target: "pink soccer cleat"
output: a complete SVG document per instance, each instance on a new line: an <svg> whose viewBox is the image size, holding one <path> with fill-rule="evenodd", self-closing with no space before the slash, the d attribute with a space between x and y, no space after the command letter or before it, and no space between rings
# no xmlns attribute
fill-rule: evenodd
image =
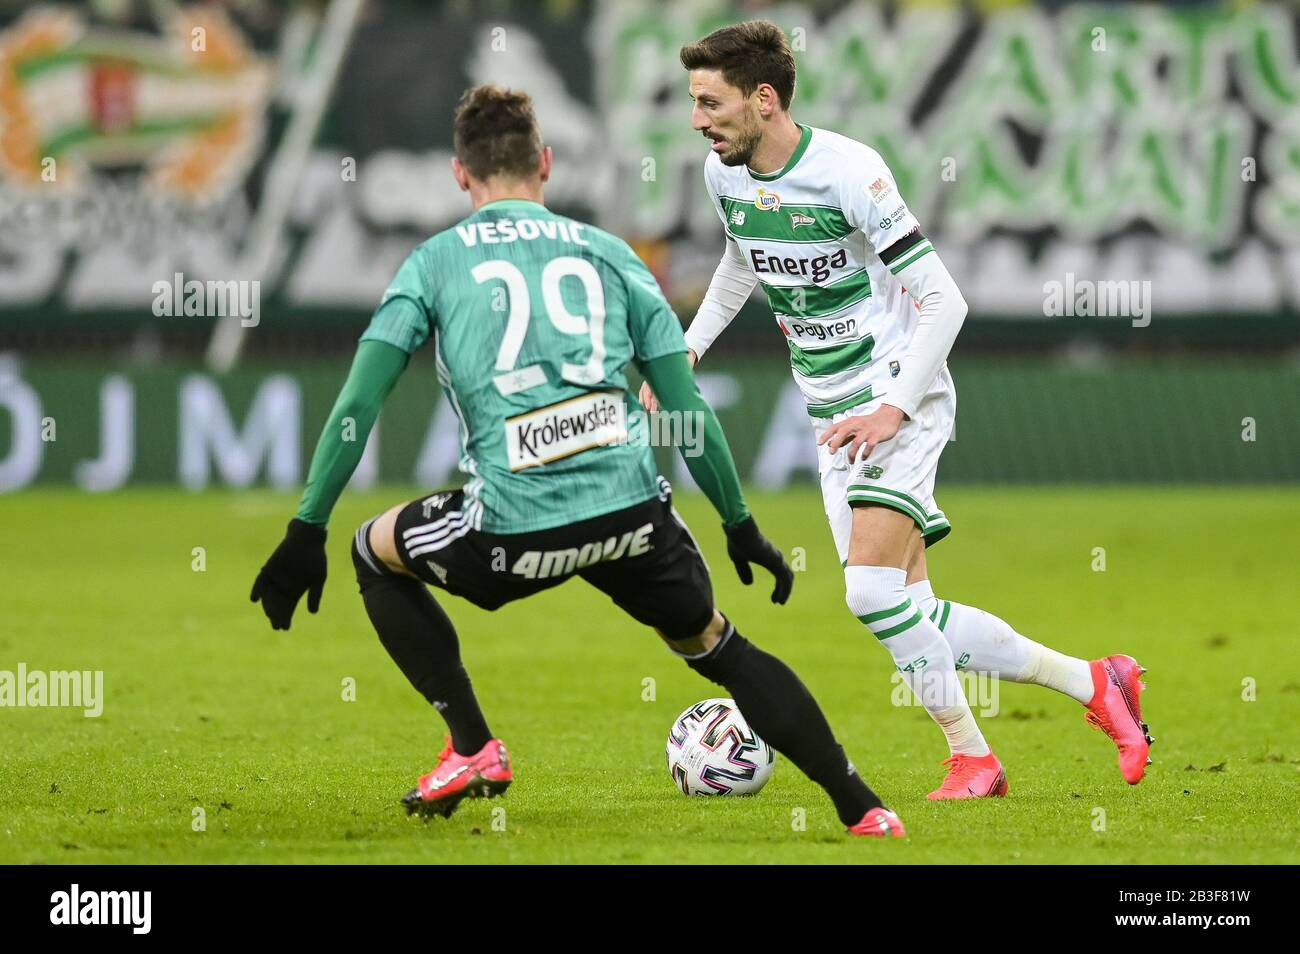
<svg viewBox="0 0 1300 954"><path fill-rule="evenodd" d="M1005 772L1000 762L994 754L990 753L982 757L960 754L953 755L941 763L950 767L942 786L926 795L929 800L951 800L1005 796L1009 788Z"/></svg>
<svg viewBox="0 0 1300 954"><path fill-rule="evenodd" d="M1130 784L1138 784L1144 776L1146 766L1150 764L1149 749L1154 740L1149 733L1148 725L1142 721L1140 695L1145 686L1139 679L1146 670L1128 655L1113 655L1090 663L1094 689L1094 696L1087 704L1086 721L1109 736L1118 748L1118 762L1125 780Z"/></svg>
<svg viewBox="0 0 1300 954"><path fill-rule="evenodd" d="M848 834L867 837L899 838L906 837L906 832L900 819L894 812L883 807L877 807L869 810L860 822L847 829Z"/></svg>
<svg viewBox="0 0 1300 954"><path fill-rule="evenodd" d="M504 792L513 779L508 751L502 741L493 738L475 755L465 756L455 752L448 736L444 747L438 757L438 764L427 774L420 777L416 788L410 791L402 800L408 814L418 814L427 817L436 813L448 818L464 798L491 798Z"/></svg>

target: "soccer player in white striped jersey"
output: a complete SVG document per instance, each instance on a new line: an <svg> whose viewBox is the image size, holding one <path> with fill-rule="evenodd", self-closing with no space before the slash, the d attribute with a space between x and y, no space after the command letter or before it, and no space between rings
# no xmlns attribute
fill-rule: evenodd
<svg viewBox="0 0 1300 954"><path fill-rule="evenodd" d="M825 510L844 569L848 609L880 641L949 742L948 774L931 800L1005 795L1006 775L971 713L958 674L959 668L1056 689L1086 706L1085 718L1115 741L1124 779L1134 785L1143 778L1151 739L1140 712L1141 668L1131 656L1115 655L1089 661L1064 655L1022 635L992 613L935 597L927 572L926 550L952 529L933 496L938 461L954 425L955 390L945 362L968 309L961 293L909 210L881 156L872 148L836 133L797 124L789 112L795 84L795 62L780 28L765 20L722 28L681 50L693 100L692 125L712 143L704 168L709 193L726 232L725 252L686 336L692 363L701 359L760 282L789 348L793 375L805 398L816 442ZM653 409L655 396L645 387L641 400Z"/></svg>

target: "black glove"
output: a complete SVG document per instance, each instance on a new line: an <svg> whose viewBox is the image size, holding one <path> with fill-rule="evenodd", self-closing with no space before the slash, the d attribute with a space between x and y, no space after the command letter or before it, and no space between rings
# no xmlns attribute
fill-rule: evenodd
<svg viewBox="0 0 1300 954"><path fill-rule="evenodd" d="M772 573L777 581L771 597L773 603L784 604L789 598L794 580L793 572L780 551L761 534L754 519L751 515L743 522L731 528L724 527L728 542L728 553L743 584L752 585L753 574L749 564L755 563Z"/></svg>
<svg viewBox="0 0 1300 954"><path fill-rule="evenodd" d="M296 518L289 523L285 537L261 569L253 585L249 600L256 602L261 601L262 607L275 630L288 630L295 609L304 592L308 594L308 610L313 614L318 611L327 574L327 561L325 548L326 532L325 527L309 524Z"/></svg>

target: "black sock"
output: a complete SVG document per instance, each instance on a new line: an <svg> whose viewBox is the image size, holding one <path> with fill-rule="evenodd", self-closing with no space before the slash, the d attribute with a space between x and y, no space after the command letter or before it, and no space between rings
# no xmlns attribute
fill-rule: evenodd
<svg viewBox="0 0 1300 954"><path fill-rule="evenodd" d="M366 611L386 650L411 683L442 715L451 733L453 749L461 755L473 755L491 740L492 736L473 691L469 676L460 659L458 639L453 624L424 584L415 578L392 573L371 553L362 533L353 541L353 558ZM364 555L358 548L363 543L365 547Z"/></svg>
<svg viewBox="0 0 1300 954"><path fill-rule="evenodd" d="M747 722L756 733L825 790L833 802L840 820L848 827L858 823L869 809L883 805L877 795L865 784L835 738L819 706L800 679L785 663L748 642L741 634L728 624L728 632L707 656L687 660L689 666L707 678L726 687Z"/></svg>

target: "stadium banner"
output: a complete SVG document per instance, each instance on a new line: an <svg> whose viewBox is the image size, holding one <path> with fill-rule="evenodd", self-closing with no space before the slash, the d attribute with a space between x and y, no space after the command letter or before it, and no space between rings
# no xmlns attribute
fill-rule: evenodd
<svg viewBox="0 0 1300 954"><path fill-rule="evenodd" d="M943 483L1267 482L1300 480L1300 369L1268 364L1194 363L1160 367L1073 368L1065 366L954 361L959 404L954 437L943 456L939 477ZM251 364L223 377L212 376L199 365L122 370L46 358L23 363L11 355L0 359L0 492L41 484L71 484L88 491L107 491L133 484L172 484L194 489L264 485L295 490L302 485L313 448L348 369L346 361L300 362L288 366ZM743 478L752 486L771 490L815 479L813 440L803 401L787 370L775 362L709 360L698 375L702 392L717 409ZM362 488L380 481L433 489L459 485L459 422L449 402L439 393L430 359L419 354L390 396L353 482ZM684 426L642 429L659 454L661 470L679 489L692 486L679 452L703 432Z"/></svg>
<svg viewBox="0 0 1300 954"><path fill-rule="evenodd" d="M388 0L366 4L335 76L314 55L336 3L223 7L211 4L36 5L0 21L0 327L150 323L154 284L180 273L203 281L260 281L263 313L284 327L368 313L411 246L462 217L469 208L448 172L451 112L463 87L489 81L528 88L557 161L547 200L559 211L593 221L633 241L685 315L699 299L721 249L721 229L702 185L704 143L693 130L678 47L719 25L753 15L752 5L636 0L476 5ZM1225 322L1262 317L1300 328L1300 69L1295 40L1300 13L1289 4L1006 4L975 14L962 5L843 1L762 6L788 34L799 66L795 118L864 140L880 151L971 303L973 324L1007 317L1060 325L1096 283L1123 285L1134 319L1197 316ZM326 98L305 151L290 134L315 92ZM270 242L265 264L250 249L257 236ZM281 208L271 182L296 186Z"/></svg>

